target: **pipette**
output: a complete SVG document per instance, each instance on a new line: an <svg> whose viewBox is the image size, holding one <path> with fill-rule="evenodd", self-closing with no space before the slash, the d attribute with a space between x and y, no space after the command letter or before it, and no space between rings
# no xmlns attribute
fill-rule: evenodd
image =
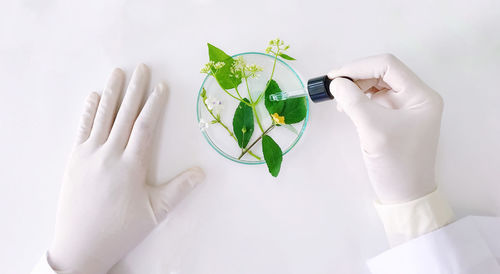
<svg viewBox="0 0 500 274"><path fill-rule="evenodd" d="M284 91L280 93L271 94L270 96L270 100L273 101L280 101L293 98L303 97L307 95L307 94L306 90L302 89L298 89L300 90Z"/></svg>
<svg viewBox="0 0 500 274"><path fill-rule="evenodd" d="M272 94L268 97L272 101L280 101L293 98L303 97L309 95L312 101L316 103L328 100L334 99L334 97L330 91L329 85L333 79L329 79L326 74L322 76L309 79L307 87L307 91L303 89L289 91L285 91L278 93ZM338 78L344 78L354 82L351 78L344 76L337 77Z"/></svg>

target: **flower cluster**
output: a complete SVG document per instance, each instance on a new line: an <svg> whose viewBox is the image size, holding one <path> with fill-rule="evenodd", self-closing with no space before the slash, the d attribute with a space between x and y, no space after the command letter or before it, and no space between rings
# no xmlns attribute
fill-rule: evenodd
<svg viewBox="0 0 500 274"><path fill-rule="evenodd" d="M205 73L208 74L212 72L212 70L214 70L216 71L223 67L225 64L224 62L220 62L208 61L210 62L206 63L200 71L201 73Z"/></svg>
<svg viewBox="0 0 500 274"><path fill-rule="evenodd" d="M237 56L239 57L235 58L231 68L231 73L236 74L240 73L244 70L246 65L246 61L244 60L243 56Z"/></svg>
<svg viewBox="0 0 500 274"><path fill-rule="evenodd" d="M279 124L285 124L285 117L283 116L281 116L277 113L275 113L271 115L273 119L274 123Z"/></svg>
<svg viewBox="0 0 500 274"><path fill-rule="evenodd" d="M212 96L208 96L204 101L208 109L214 113L216 115L220 114L220 113L223 108L223 104L221 100L220 100L216 97Z"/></svg>
<svg viewBox="0 0 500 274"><path fill-rule="evenodd" d="M269 54L270 53L277 55L281 52L288 50L290 46L289 45L285 45L284 41L278 38L275 39L270 41L269 42L268 46L265 51L265 52Z"/></svg>
<svg viewBox="0 0 500 274"><path fill-rule="evenodd" d="M231 68L231 73L234 75L240 75L244 77L245 78L253 78L258 77L258 72L259 72L263 71L263 67L259 66L255 64L247 64L243 57L242 56L238 56L234 61L233 65Z"/></svg>
<svg viewBox="0 0 500 274"><path fill-rule="evenodd" d="M263 67L253 64L249 64L251 65L247 65L245 68L247 78L258 77L258 74L256 73L263 71Z"/></svg>

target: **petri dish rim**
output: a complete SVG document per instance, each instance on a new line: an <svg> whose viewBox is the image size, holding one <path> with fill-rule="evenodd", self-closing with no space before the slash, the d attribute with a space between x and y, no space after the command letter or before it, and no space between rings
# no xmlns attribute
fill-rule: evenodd
<svg viewBox="0 0 500 274"><path fill-rule="evenodd" d="M204 130L200 130L205 139L214 150L224 157L234 162L242 164L251 165L255 165L264 164L265 160L263 159L259 161L252 161L240 160L228 154L221 149L215 144ZM302 137L308 122L309 116L309 101L306 94L306 104L307 110L305 119L297 138L293 142L283 153L283 156L293 149L298 142ZM197 97L196 106L197 119L198 125L200 122L200 101L199 103L201 93L206 82L210 76L206 75L200 87ZM295 71L291 66L282 60L278 58L277 61L281 63L291 71L299 81L301 86L305 90L304 83L300 74ZM232 58L244 55L259 55L266 56L270 58L274 59L274 56L265 53L257 52L243 52L231 56Z"/></svg>

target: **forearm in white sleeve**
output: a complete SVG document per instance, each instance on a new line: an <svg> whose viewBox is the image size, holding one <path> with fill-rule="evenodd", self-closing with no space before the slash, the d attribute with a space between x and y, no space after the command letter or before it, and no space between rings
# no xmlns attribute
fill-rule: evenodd
<svg viewBox="0 0 500 274"><path fill-rule="evenodd" d="M500 238L497 233L500 229L500 217L490 217L468 216L443 227L390 249L375 257L368 260L367 264L371 274L438 274L449 273L472 274L500 274Z"/></svg>
<svg viewBox="0 0 500 274"><path fill-rule="evenodd" d="M384 226L390 246L396 246L412 239L440 228L452 222L454 218L453 212L447 201L436 188L436 190L420 198L408 202L391 204L384 204L380 202L375 202L375 206L379 216Z"/></svg>

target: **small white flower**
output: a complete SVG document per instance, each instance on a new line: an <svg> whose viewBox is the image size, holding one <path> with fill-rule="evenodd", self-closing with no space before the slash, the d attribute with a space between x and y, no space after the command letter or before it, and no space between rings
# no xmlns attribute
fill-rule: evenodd
<svg viewBox="0 0 500 274"><path fill-rule="evenodd" d="M270 41L269 44L271 46L280 46L284 45L284 41L278 38L275 39Z"/></svg>
<svg viewBox="0 0 500 274"><path fill-rule="evenodd" d="M282 40L278 38L275 39L270 41L269 42L268 46L269 45L266 49L266 53L272 53L276 55L280 53L289 49L289 45L285 45L285 42Z"/></svg>
<svg viewBox="0 0 500 274"><path fill-rule="evenodd" d="M212 61L211 61L207 63L202 67L203 68L199 71L202 73L207 73L207 74L211 72L211 68L214 66L214 62Z"/></svg>
<svg viewBox="0 0 500 274"><path fill-rule="evenodd" d="M212 71L213 68L216 71L223 67L225 64L225 62L218 62L210 61L204 65L200 71L201 73L210 74Z"/></svg>
<svg viewBox="0 0 500 274"><path fill-rule="evenodd" d="M247 77L250 78L254 77L258 77L258 72L259 72L263 71L263 67L259 66L255 64L248 64L250 65L246 65L245 69L247 72Z"/></svg>
<svg viewBox="0 0 500 274"><path fill-rule="evenodd" d="M209 125L209 123L207 123L204 119L200 119L199 123L199 127L201 131L203 131L207 129L208 129Z"/></svg>
<svg viewBox="0 0 500 274"><path fill-rule="evenodd" d="M230 68L230 72L234 75L238 73L239 71L234 65Z"/></svg>
<svg viewBox="0 0 500 274"><path fill-rule="evenodd" d="M218 62L213 65L215 69L218 69L222 68L225 64L225 62Z"/></svg>
<svg viewBox="0 0 500 274"><path fill-rule="evenodd" d="M238 56L238 57L234 59L233 67L237 70L240 70L245 67L246 63L246 62L243 57L244 56Z"/></svg>
<svg viewBox="0 0 500 274"><path fill-rule="evenodd" d="M214 112L214 114L219 114L223 107L222 101L217 98L213 96L208 96L205 101L205 105L206 104L208 109Z"/></svg>

